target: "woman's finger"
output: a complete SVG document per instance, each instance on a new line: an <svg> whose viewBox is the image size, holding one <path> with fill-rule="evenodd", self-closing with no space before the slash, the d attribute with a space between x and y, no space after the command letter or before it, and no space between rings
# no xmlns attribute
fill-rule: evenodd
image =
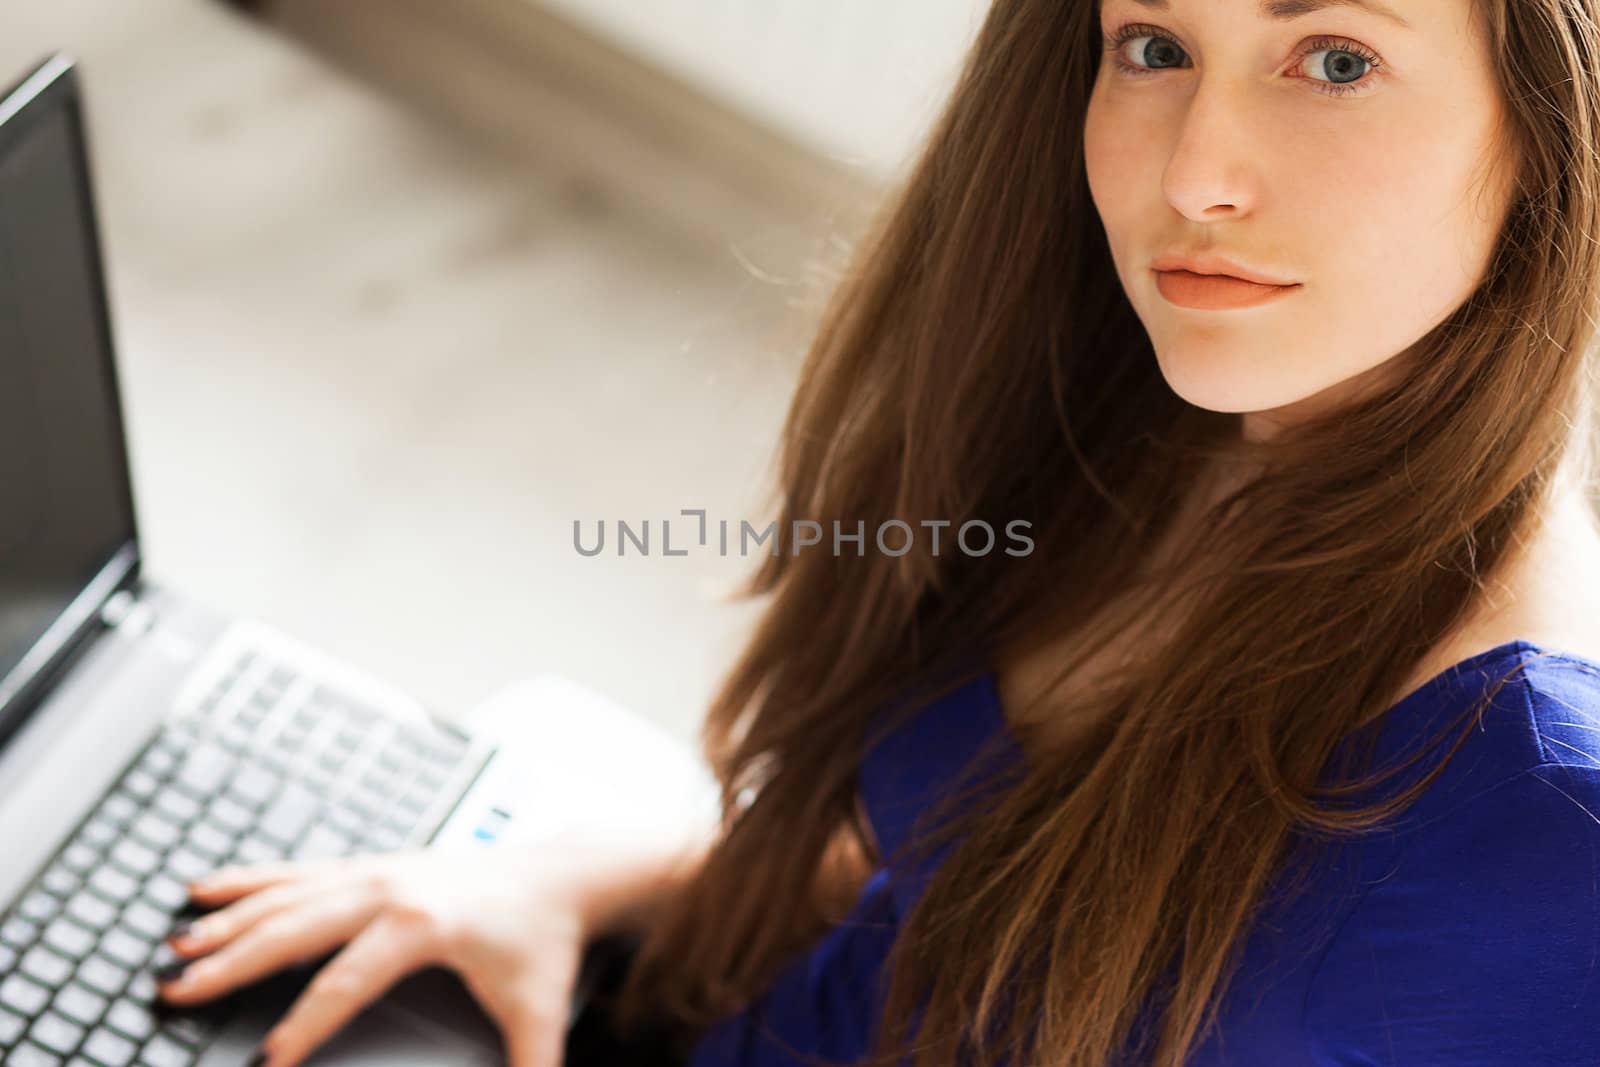
<svg viewBox="0 0 1600 1067"><path fill-rule="evenodd" d="M180 974L160 984L161 997L180 1004L212 998L275 973L288 966L315 958L351 938L370 922L380 903L368 895L317 894L314 902L305 902L272 913L209 954L187 960Z"/></svg>
<svg viewBox="0 0 1600 1067"><path fill-rule="evenodd" d="M548 983L542 995L539 990L529 989L519 995L513 992L516 1004L507 1011L494 1013L504 1038L507 1055L507 1067L562 1067L570 1012L570 997L561 983Z"/></svg>
<svg viewBox="0 0 1600 1067"><path fill-rule="evenodd" d="M456 967L472 995L496 1023L504 1039L508 1067L562 1067L572 1007L572 992L581 965L582 945L578 936L569 937L542 937L537 955L485 964L483 952L466 951L466 958L476 957L474 965ZM480 945L480 949L499 949L497 945ZM458 944L455 955L462 953Z"/></svg>
<svg viewBox="0 0 1600 1067"><path fill-rule="evenodd" d="M252 864L222 866L188 883L186 887L192 900L197 903L220 903L280 882L323 875L339 871L352 870L363 865L369 857L365 854L351 857L322 857L314 859L269 861Z"/></svg>
<svg viewBox="0 0 1600 1067"><path fill-rule="evenodd" d="M213 951L222 944L234 939L272 914L323 893L321 884L308 881L293 880L273 884L228 903L173 930L167 938L173 949L183 956L193 956Z"/></svg>
<svg viewBox="0 0 1600 1067"><path fill-rule="evenodd" d="M390 911L381 914L322 967L260 1044L267 1056L261 1067L294 1067L402 978L429 962L431 937L423 928Z"/></svg>

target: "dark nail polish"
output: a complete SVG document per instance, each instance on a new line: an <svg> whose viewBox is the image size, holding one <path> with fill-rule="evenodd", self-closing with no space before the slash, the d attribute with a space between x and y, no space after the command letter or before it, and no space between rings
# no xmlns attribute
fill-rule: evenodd
<svg viewBox="0 0 1600 1067"><path fill-rule="evenodd" d="M163 964L152 971L153 975L161 982L172 982L181 976L186 968L189 961L180 959Z"/></svg>
<svg viewBox="0 0 1600 1067"><path fill-rule="evenodd" d="M180 939L186 937L191 931L193 924L189 919L183 919L175 923L169 932L169 938L176 939Z"/></svg>
<svg viewBox="0 0 1600 1067"><path fill-rule="evenodd" d="M259 1067L267 1062L268 1057L268 1053L263 1049L258 1046L246 1067Z"/></svg>

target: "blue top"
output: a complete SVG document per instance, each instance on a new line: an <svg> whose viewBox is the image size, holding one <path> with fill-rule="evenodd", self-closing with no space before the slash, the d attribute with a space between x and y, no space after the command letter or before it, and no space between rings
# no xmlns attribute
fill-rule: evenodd
<svg viewBox="0 0 1600 1067"><path fill-rule="evenodd" d="M1436 735L1521 658L1524 676L1505 685L1447 766L1394 827L1329 849L1318 873L1286 907L1272 901L1248 936L1242 963L1222 1005L1219 1024L1188 1061L1191 1067L1402 1064L1449 1067L1592 1065L1600 1063L1600 662L1517 639L1457 663L1399 700L1383 720L1376 753L1383 762ZM881 866L864 887L850 916L786 965L756 1002L705 1031L688 1067L772 1067L804 1063L784 1046L848 1062L869 1053L886 988L877 978L899 923L947 848L929 860L920 880L890 879ZM913 819L986 739L999 736L1008 760L1022 757L1003 716L992 670L926 706L866 755L859 781L864 808L885 857L903 841ZM1397 781L1406 785L1435 764L1432 758Z"/></svg>

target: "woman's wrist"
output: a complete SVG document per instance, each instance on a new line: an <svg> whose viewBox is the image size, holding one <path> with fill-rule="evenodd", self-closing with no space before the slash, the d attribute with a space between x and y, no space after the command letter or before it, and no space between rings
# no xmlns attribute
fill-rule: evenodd
<svg viewBox="0 0 1600 1067"><path fill-rule="evenodd" d="M572 836L566 844L578 873L580 917L587 939L619 933L642 938L654 928L668 904L698 870L714 840L714 827L706 827L678 837L677 844L663 844L659 834L609 838L594 835Z"/></svg>

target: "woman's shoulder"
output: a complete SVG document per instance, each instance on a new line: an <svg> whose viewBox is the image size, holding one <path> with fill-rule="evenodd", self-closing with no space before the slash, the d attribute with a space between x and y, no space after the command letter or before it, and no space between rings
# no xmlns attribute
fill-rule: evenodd
<svg viewBox="0 0 1600 1067"><path fill-rule="evenodd" d="M1543 767L1600 767L1600 659L1540 640L1516 638L1469 655L1415 688L1390 708L1374 727L1378 734L1373 764L1394 778L1374 787L1380 793L1398 792L1444 763L1417 802L1396 824L1401 831L1454 811L1480 792L1497 787L1509 778Z"/></svg>
<svg viewBox="0 0 1600 1067"><path fill-rule="evenodd" d="M1547 645L1530 645L1523 656L1524 674L1529 704L1529 722L1537 748L1539 763L1551 767L1600 768L1600 652L1593 656Z"/></svg>
<svg viewBox="0 0 1600 1067"><path fill-rule="evenodd" d="M998 741L1004 743L1003 721L993 672L981 666L969 669L942 686L933 698L914 702L913 707L889 706L879 709L869 724L868 743L863 755L861 785L867 805L890 822L918 812L956 779L976 750Z"/></svg>
<svg viewBox="0 0 1600 1067"><path fill-rule="evenodd" d="M1453 719L1468 697L1475 703L1487 688L1492 694L1455 763L1448 803L1455 803L1454 784L1473 792L1541 764L1600 764L1600 616L1592 610L1596 591L1600 591L1600 530L1582 494L1565 494L1543 531L1495 584L1497 595L1479 605L1463 626L1419 663L1390 714L1396 733L1415 734ZM1510 685L1498 689L1495 683L1509 675Z"/></svg>
<svg viewBox="0 0 1600 1067"><path fill-rule="evenodd" d="M896 853L922 831L924 816L952 789L978 784L978 792L966 796L967 803L977 803L986 782L993 785L993 774L1015 764L1021 752L1007 733L992 670L980 665L952 675L933 697L878 710L869 723L868 738L857 781L859 799L881 859ZM904 904L914 898L948 847L916 863L911 878L895 883L895 897Z"/></svg>
<svg viewBox="0 0 1600 1067"><path fill-rule="evenodd" d="M1531 768L1478 795L1413 835L1380 881L1372 882L1332 938L1309 986L1305 1014L1306 1033L1328 1062L1591 1064L1600 1050L1600 768L1565 762Z"/></svg>
<svg viewBox="0 0 1600 1067"><path fill-rule="evenodd" d="M1411 827L1366 877L1358 899L1328 942L1309 986L1305 1015L1306 1034L1328 1062L1498 1063L1589 1064L1600 1054L1600 662L1523 642L1521 692L1527 707L1528 747L1524 766L1506 765L1495 780L1479 783Z"/></svg>

